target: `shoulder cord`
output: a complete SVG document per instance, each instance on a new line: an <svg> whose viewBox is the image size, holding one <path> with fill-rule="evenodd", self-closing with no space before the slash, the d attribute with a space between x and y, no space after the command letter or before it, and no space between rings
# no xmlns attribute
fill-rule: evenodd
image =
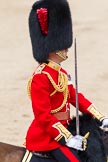
<svg viewBox="0 0 108 162"><path fill-rule="evenodd" d="M68 95L68 80L66 74L65 74L61 72L59 72L58 81L58 85L57 85L51 76L48 72L42 71L42 73L47 75L48 78L53 86L55 90L54 91L50 96L54 95L56 92L63 92L64 99L63 102L60 107L56 108L57 109L51 110L52 115L53 114L59 112L65 105L67 101ZM32 78L34 77L31 77L28 82L27 87L27 92L29 97L31 98L31 88Z"/></svg>
<svg viewBox="0 0 108 162"><path fill-rule="evenodd" d="M52 94L54 94L58 91L59 92L63 92L64 99L63 102L60 107L56 108L57 109L51 110L52 115L53 114L59 112L65 105L67 101L68 95L68 80L66 74L65 74L61 72L59 72L58 83L58 85L57 85L51 76L48 72L43 71L41 72L45 74L49 77L48 78L53 86L55 90Z"/></svg>

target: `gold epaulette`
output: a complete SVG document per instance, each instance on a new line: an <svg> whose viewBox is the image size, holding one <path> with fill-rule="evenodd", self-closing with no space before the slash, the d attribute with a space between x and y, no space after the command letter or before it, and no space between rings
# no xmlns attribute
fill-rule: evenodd
<svg viewBox="0 0 108 162"><path fill-rule="evenodd" d="M29 79L27 85L27 93L30 98L31 98L31 86L32 80L34 75L39 74L43 73L42 72L42 71L46 65L44 62L43 64L39 65L33 74Z"/></svg>
<svg viewBox="0 0 108 162"><path fill-rule="evenodd" d="M42 64L40 64L35 71L33 76L36 74L41 74L43 69L45 68L46 64L44 63Z"/></svg>

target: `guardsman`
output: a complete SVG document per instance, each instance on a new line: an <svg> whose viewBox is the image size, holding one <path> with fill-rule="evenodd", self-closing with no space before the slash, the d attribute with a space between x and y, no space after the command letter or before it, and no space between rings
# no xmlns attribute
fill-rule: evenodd
<svg viewBox="0 0 108 162"><path fill-rule="evenodd" d="M26 141L26 149L35 152L49 152L54 158L58 162L81 162L77 154L77 150L83 151L84 149L82 144L85 138L79 135L74 136L67 130L67 126L70 120L70 104L76 107L75 89L72 84L70 75L61 67L60 63L68 58L67 54L68 52L68 48L72 46L73 39L72 24L72 20L69 5L67 0L40 0L35 2L31 10L29 18L29 27L32 46L33 51L33 55L35 59L39 64L28 83L28 92L31 100L34 118L27 132ZM96 118L101 121L103 126L108 126L108 119L96 109L92 102L85 98L83 94L79 93L78 95L79 101L79 110L90 114ZM32 158L31 161L36 162Z"/></svg>

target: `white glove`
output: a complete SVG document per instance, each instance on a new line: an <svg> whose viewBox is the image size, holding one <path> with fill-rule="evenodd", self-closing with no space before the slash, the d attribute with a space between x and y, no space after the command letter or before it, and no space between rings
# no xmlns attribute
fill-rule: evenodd
<svg viewBox="0 0 108 162"><path fill-rule="evenodd" d="M83 139L85 138L79 135L78 135L71 137L71 138L66 144L67 146L73 148L77 150L84 151L83 145L84 141L87 145L87 140Z"/></svg>
<svg viewBox="0 0 108 162"><path fill-rule="evenodd" d="M107 127L108 129L108 118L104 118L106 119L103 119L102 124L102 128L103 128Z"/></svg>

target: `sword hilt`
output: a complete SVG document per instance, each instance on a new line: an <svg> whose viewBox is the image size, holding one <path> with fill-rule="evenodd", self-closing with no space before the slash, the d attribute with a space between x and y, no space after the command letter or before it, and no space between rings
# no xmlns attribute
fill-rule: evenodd
<svg viewBox="0 0 108 162"><path fill-rule="evenodd" d="M90 134L90 132L86 133L83 139L82 146L83 150L85 151L87 147L87 140Z"/></svg>
<svg viewBox="0 0 108 162"><path fill-rule="evenodd" d="M84 139L88 139L88 138L90 134L90 132L89 132L85 134Z"/></svg>

